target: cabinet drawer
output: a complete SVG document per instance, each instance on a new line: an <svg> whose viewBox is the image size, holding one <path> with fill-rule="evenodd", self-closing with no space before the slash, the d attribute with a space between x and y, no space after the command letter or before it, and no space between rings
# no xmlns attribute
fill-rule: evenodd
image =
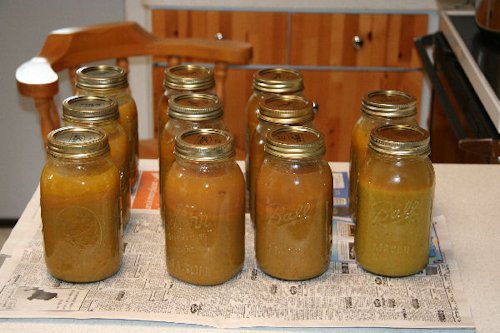
<svg viewBox="0 0 500 333"><path fill-rule="evenodd" d="M290 61L292 65L330 66L381 67L420 67L420 62L413 43L414 37L425 35L427 31L428 15L373 14L333 14L297 13L291 15ZM362 45L355 46L353 42L355 37L359 37Z"/></svg>
<svg viewBox="0 0 500 333"><path fill-rule="evenodd" d="M288 13L272 12L249 12L215 11L169 10L152 10L152 29L155 34L165 37L181 37L214 38L216 34L220 33L227 39L249 42L253 48L252 64L287 64L287 29Z"/></svg>

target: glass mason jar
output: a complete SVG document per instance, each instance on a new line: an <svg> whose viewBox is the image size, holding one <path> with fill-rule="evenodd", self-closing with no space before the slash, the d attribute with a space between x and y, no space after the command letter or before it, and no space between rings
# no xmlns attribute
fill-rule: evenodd
<svg viewBox="0 0 500 333"><path fill-rule="evenodd" d="M359 173L358 206L355 239L355 250L357 263L367 271L386 276L407 276L418 272L426 266L428 261L431 218L435 178L433 167L428 156L430 152L428 132L418 127L403 125L386 125L372 130L366 160Z"/></svg>
<svg viewBox="0 0 500 333"><path fill-rule="evenodd" d="M233 136L228 131L213 129L199 129L185 132L176 137L174 154L175 160L165 180L165 192L164 201L166 224L166 249L167 267L169 274L180 280L197 285L213 285L220 284L232 278L242 269L244 260L245 210L245 186L243 174L234 159L235 153Z"/></svg>
<svg viewBox="0 0 500 333"><path fill-rule="evenodd" d="M354 127L352 132L350 152L349 211L354 220L356 219L358 179L359 169L363 165L368 147L370 133L375 127L387 124L405 124L418 126L416 118L416 101L414 97L402 91L390 90L382 90L370 92L363 97L360 110L361 115Z"/></svg>
<svg viewBox="0 0 500 333"><path fill-rule="evenodd" d="M67 98L63 102L63 121L65 126L90 127L94 126L100 128L106 132L109 142L111 158L119 170L121 183L120 187L121 191L121 211L123 228L127 225L130 217L130 207L131 203L130 192L130 162L131 155L128 137L123 127L119 122L118 104L115 100L107 97L87 96L75 96Z"/></svg>
<svg viewBox="0 0 500 333"><path fill-rule="evenodd" d="M214 74L212 70L204 66L198 65L190 65L180 65L166 68L164 72L164 79L163 83L164 87L164 93L160 98L158 109L158 136L160 139L160 135L168 120L168 99L175 94L201 93L208 94L215 94L215 83Z"/></svg>
<svg viewBox="0 0 500 333"><path fill-rule="evenodd" d="M257 175L264 159L264 147L266 134L279 127L286 126L300 126L313 127L314 114L311 101L301 96L289 95L273 95L260 100L258 117L259 121L251 140L249 152L247 154L247 183L249 183L249 203L251 219L254 223L255 217L255 192Z"/></svg>
<svg viewBox="0 0 500 333"><path fill-rule="evenodd" d="M259 121L257 117L260 99L272 95L302 95L304 89L302 73L290 68L265 68L254 73L252 86L253 91L246 105L247 126L246 135L246 151L249 152L250 141Z"/></svg>
<svg viewBox="0 0 500 333"><path fill-rule="evenodd" d="M138 133L138 115L135 101L130 93L126 70L118 66L102 65L96 66L87 66L78 69L76 73L76 95L103 96L114 98L118 103L120 117L119 121L125 130L127 134L131 151L130 168L130 172L131 187L134 187L138 179L139 140Z"/></svg>
<svg viewBox="0 0 500 333"><path fill-rule="evenodd" d="M312 278L325 272L329 267L332 238L331 231L333 199L333 183L331 170L327 162L323 160L325 149L323 135L317 130L305 127L289 126L280 128L268 133L265 148L265 158L258 175L256 188L255 243L256 258L259 266L268 275L287 280L302 280Z"/></svg>
<svg viewBox="0 0 500 333"><path fill-rule="evenodd" d="M223 106L221 101L216 95L206 94L196 94L187 94L175 95L170 98L168 110L169 119L161 134L160 141L159 171L160 177L160 198L164 198L165 192L163 186L168 172L174 161L174 155L175 137L182 132L194 129L206 128L225 129L223 118ZM164 200L160 199L160 209L162 220L165 221L163 204Z"/></svg>
<svg viewBox="0 0 500 333"><path fill-rule="evenodd" d="M89 282L102 280L114 274L120 268L122 253L122 231L120 221L120 188L119 171L111 160L107 136L103 131L96 128L63 127L52 131L48 136L47 159L40 178L40 201L46 266L50 274L59 279L71 282Z"/></svg>

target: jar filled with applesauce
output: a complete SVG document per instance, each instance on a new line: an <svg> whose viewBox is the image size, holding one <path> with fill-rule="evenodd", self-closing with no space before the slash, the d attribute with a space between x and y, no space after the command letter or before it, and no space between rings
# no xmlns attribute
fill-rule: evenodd
<svg viewBox="0 0 500 333"><path fill-rule="evenodd" d="M405 125L387 125L373 129L365 162L359 173L358 206L355 239L355 253L358 264L366 270L376 274L387 276L406 276L416 273L425 268L428 262L431 219L435 178L433 167L428 156L430 152L428 132L418 127Z"/></svg>
<svg viewBox="0 0 500 333"><path fill-rule="evenodd" d="M289 68L265 68L254 73L252 85L253 91L246 105L247 126L246 135L246 154L248 155L252 136L259 122L259 120L257 116L259 107L259 99L272 95L302 95L304 90L303 77L299 71Z"/></svg>
<svg viewBox="0 0 500 333"><path fill-rule="evenodd" d="M162 132L160 140L159 172L160 176L160 198L163 198L165 193L163 186L168 172L174 161L174 155L175 137L182 132L194 129L206 128L225 129L223 118L223 104L217 96L212 94L185 94L175 95L170 98L168 108L168 112L169 118ZM160 199L160 209L162 220L165 222L163 204L164 200Z"/></svg>
<svg viewBox="0 0 500 333"><path fill-rule="evenodd" d="M164 93L160 98L158 110L158 137L160 138L161 132L165 126L168 120L168 101L171 96L175 94L201 93L208 94L215 94L215 83L214 74L212 70L204 66L190 64L188 65L180 65L166 68L164 72L164 79L163 83L164 87Z"/></svg>
<svg viewBox="0 0 500 333"><path fill-rule="evenodd" d="M245 209L245 184L242 171L235 161L234 139L228 131L213 129L198 129L185 132L177 136L175 142L175 160L165 180L165 193L164 200L167 269L170 275L180 280L197 285L213 285L220 284L232 278L242 269L244 261Z"/></svg>
<svg viewBox="0 0 500 333"><path fill-rule="evenodd" d="M131 151L130 168L130 185L132 188L136 184L138 177L139 144L138 131L138 116L136 104L130 92L127 76L127 70L121 67L106 65L99 65L95 66L87 66L78 69L76 73L76 95L104 96L113 98L118 102L119 114L120 116L119 121L125 130L127 134Z"/></svg>
<svg viewBox="0 0 500 333"><path fill-rule="evenodd" d="M130 162L131 154L128 137L124 128L119 122L118 104L115 100L107 97L95 96L73 96L63 100L63 114L62 118L65 126L90 127L94 126L100 128L106 132L109 142L111 158L120 172L121 210L123 228L127 225L130 217L130 206L131 202L130 193Z"/></svg>
<svg viewBox="0 0 500 333"><path fill-rule="evenodd" d="M332 173L328 163L324 161L325 147L323 135L315 129L296 126L289 126L276 129L268 133L265 147L265 158L257 178L255 203L255 249L258 266L268 275L287 280L303 280L315 277L325 272L329 266L332 237L331 231L333 199L333 186Z"/></svg>
<svg viewBox="0 0 500 333"><path fill-rule="evenodd" d="M120 267L122 255L122 230L120 220L120 178L119 171L111 159L107 136L103 130L93 128L62 127L48 134L47 159L40 178L40 201L46 266L50 274L59 279L70 282L90 282L102 280L116 273Z"/></svg>
<svg viewBox="0 0 500 333"><path fill-rule="evenodd" d="M414 97L404 92L393 90L381 90L370 92L363 96L360 110L362 114L354 126L352 133L350 150L349 193L349 211L354 220L356 219L357 199L358 179L359 169L363 165L368 147L369 136L373 128L386 124L405 124L418 126L416 118L416 101Z"/></svg>
<svg viewBox="0 0 500 333"><path fill-rule="evenodd" d="M248 165L247 172L247 181L250 185L249 190L249 208L252 221L255 221L255 192L257 175L262 163L264 159L264 146L267 133L279 127L286 126L300 126L313 127L314 114L311 101L305 97L293 95L273 95L260 100L258 116L259 122L253 135L251 141L249 158L246 165Z"/></svg>

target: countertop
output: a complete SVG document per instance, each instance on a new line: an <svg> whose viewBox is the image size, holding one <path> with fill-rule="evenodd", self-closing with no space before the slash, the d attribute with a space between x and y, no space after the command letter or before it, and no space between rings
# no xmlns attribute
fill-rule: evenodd
<svg viewBox="0 0 500 333"><path fill-rule="evenodd" d="M500 169L498 165L469 165L435 164L436 178L436 192L434 204L434 215L445 215L452 249L460 271L466 297L478 332L500 332L500 317L497 312L500 307L500 240L500 230L498 202L500 195ZM214 332L219 330L210 328L186 325L175 325L164 323L120 320L15 319L1 319L0 324L0 331L7 332L28 331L32 333L41 332L72 332L105 331L109 333L118 332L165 332L165 330L178 332L197 331ZM415 332L415 330L373 329L339 329L340 332L400 332ZM347 170L348 163L333 163L334 170ZM304 331L299 329L276 328L269 331L276 332ZM224 330L228 332L239 331L255 332L263 328L237 330ZM422 330L426 332L451 332L448 330ZM312 329L316 332L326 331L326 329Z"/></svg>
<svg viewBox="0 0 500 333"><path fill-rule="evenodd" d="M175 8L202 10L226 10L261 11L318 12L354 12L359 13L368 12L373 13L377 12L390 13L398 12L399 13L420 13L436 11L438 8L438 3L434 0L338 0L334 1L328 0L313 0L309 1L297 0L282 1L280 0L256 0L252 1L244 0L237 0L233 1L227 0L192 0L188 2L180 0L142 0L143 5L155 9L162 8L177 9Z"/></svg>

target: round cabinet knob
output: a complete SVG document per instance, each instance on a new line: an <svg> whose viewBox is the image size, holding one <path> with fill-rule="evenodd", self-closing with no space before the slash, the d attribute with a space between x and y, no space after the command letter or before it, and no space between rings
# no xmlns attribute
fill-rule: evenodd
<svg viewBox="0 0 500 333"><path fill-rule="evenodd" d="M312 108L315 115L316 115L319 110L319 104L317 102L313 101L312 102Z"/></svg>
<svg viewBox="0 0 500 333"><path fill-rule="evenodd" d="M215 39L218 40L223 40L225 38L223 34L221 32L217 32L214 36Z"/></svg>
<svg viewBox="0 0 500 333"><path fill-rule="evenodd" d="M362 37L355 35L352 40L353 47L357 49L361 49L363 47L364 43L364 41Z"/></svg>

